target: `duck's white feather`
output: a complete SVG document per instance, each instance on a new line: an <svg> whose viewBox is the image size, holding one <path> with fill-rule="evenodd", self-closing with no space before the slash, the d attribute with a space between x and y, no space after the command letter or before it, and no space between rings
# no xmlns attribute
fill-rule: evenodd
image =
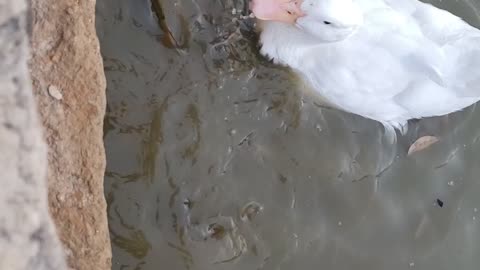
<svg viewBox="0 0 480 270"><path fill-rule="evenodd" d="M480 100L480 31L448 12L420 2L416 0L354 0L363 12L363 23L354 34L343 40L335 42L320 42L309 34L295 26L271 21L263 22L261 35L262 53L274 59L278 63L290 66L301 75L322 98L338 108L378 121L396 128L401 128L409 119L443 115L462 109Z"/></svg>

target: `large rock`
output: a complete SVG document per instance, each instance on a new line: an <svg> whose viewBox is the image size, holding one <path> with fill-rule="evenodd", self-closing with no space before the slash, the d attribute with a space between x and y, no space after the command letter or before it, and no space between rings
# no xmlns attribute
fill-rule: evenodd
<svg viewBox="0 0 480 270"><path fill-rule="evenodd" d="M49 205L67 254L70 267L77 270L111 269L111 254L106 213L106 204L103 192L103 181L105 165L105 154L103 144L103 119L106 105L105 94L106 85L97 37L94 24L95 8L95 0L32 0L32 58L30 64L34 90L45 129L45 136L49 147L48 157Z"/></svg>
<svg viewBox="0 0 480 270"><path fill-rule="evenodd" d="M0 176L0 256L0 269L17 270L29 269L48 270L58 270L65 269L65 263L61 248L48 212L47 191L45 177L47 162L46 150L36 112L36 108L31 89L27 66L28 50L28 44L26 30L26 5L24 0L0 0Z"/></svg>

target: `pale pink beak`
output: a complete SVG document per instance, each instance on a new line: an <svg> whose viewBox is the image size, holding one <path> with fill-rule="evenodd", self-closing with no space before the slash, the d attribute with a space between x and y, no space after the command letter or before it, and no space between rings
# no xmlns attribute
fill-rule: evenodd
<svg viewBox="0 0 480 270"><path fill-rule="evenodd" d="M289 23L295 23L296 19L305 15L300 8L303 0L251 0L250 5L250 9L256 18L263 20L268 20L279 21Z"/></svg>

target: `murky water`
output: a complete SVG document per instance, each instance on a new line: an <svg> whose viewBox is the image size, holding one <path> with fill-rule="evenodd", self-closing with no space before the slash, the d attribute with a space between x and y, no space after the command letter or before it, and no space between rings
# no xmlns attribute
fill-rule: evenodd
<svg viewBox="0 0 480 270"><path fill-rule="evenodd" d="M113 269L411 269L477 269L480 262L480 142L480 111L472 107L450 116L411 123L409 133L391 146L383 136L383 128L375 122L345 113L320 107L311 96L299 90L288 69L273 66L258 56L251 20L240 19L245 9L243 1L197 0L154 0L153 11L149 0L97 0L97 24L108 83L108 109L105 125L105 140L108 162L105 184L113 252ZM475 26L480 26L480 4L446 0L435 3L463 17ZM438 135L440 142L426 150L407 157L407 148L419 135Z"/></svg>

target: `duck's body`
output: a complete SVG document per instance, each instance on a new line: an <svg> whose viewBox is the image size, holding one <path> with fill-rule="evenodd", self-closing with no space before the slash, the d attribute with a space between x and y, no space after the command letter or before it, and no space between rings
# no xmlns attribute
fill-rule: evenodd
<svg viewBox="0 0 480 270"><path fill-rule="evenodd" d="M304 15L298 19L296 24L272 21L262 21L260 39L262 47L261 52L278 63L290 66L294 70L328 103L340 109L382 122L388 127L402 128L409 119L443 115L462 109L480 100L480 31L448 12L414 0L332 0L305 0L301 5ZM322 3L329 5L334 2L340 7L316 6ZM349 14L342 18L342 9L348 10ZM354 5L350 9L345 3ZM324 10L328 14L321 14Z"/></svg>

